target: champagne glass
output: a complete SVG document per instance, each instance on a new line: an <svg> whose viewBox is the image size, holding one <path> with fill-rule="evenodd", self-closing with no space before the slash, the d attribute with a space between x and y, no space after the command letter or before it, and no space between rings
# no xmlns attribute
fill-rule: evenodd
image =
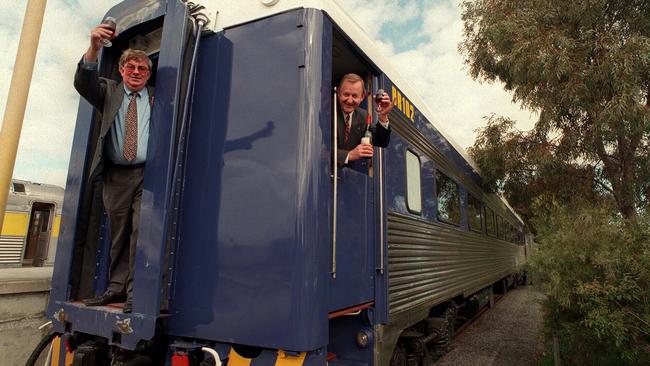
<svg viewBox="0 0 650 366"><path fill-rule="evenodd" d="M111 30L112 30L114 35L116 28L116 19L110 16L105 18L102 22L102 24L108 25ZM108 39L102 39L101 41L104 47L110 47L112 46L112 42Z"/></svg>
<svg viewBox="0 0 650 366"><path fill-rule="evenodd" d="M384 90L382 89L378 89L376 93L374 98L377 104L381 105L383 98Z"/></svg>

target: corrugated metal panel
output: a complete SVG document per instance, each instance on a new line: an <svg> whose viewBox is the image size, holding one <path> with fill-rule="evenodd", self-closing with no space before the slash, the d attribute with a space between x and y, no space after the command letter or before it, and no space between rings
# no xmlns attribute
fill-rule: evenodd
<svg viewBox="0 0 650 366"><path fill-rule="evenodd" d="M0 264L10 264L21 263L22 259L22 253L24 240L24 236L0 236Z"/></svg>
<svg viewBox="0 0 650 366"><path fill-rule="evenodd" d="M466 291L475 290L488 285L508 273L514 272L516 268L516 257L519 251L516 245L477 234L395 213L388 213L388 253L390 313L395 314L424 303L436 304Z"/></svg>

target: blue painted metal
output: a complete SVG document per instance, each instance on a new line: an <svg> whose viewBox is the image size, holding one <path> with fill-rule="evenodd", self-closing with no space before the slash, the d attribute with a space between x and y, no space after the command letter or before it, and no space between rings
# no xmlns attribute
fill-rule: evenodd
<svg viewBox="0 0 650 366"><path fill-rule="evenodd" d="M342 316L335 319L331 320L330 325L331 333L328 346L328 351L334 353L340 362L355 363L370 365L373 363L374 350L373 346L375 342L371 321L372 314L365 310L358 315L354 316ZM363 348L358 345L356 339L357 333L362 331L369 335L369 343L367 347Z"/></svg>
<svg viewBox="0 0 650 366"><path fill-rule="evenodd" d="M95 295L99 295L103 293L108 286L109 282L110 252L111 244L111 238L110 231L108 228L108 217L105 213L102 217L102 223L101 223L99 243L96 256L97 257L95 274L93 284L95 291Z"/></svg>
<svg viewBox="0 0 650 366"><path fill-rule="evenodd" d="M330 292L328 297L329 311L334 311L369 302L374 300L374 274L375 268L374 233L375 223L374 180L367 175L348 168L342 168L339 173L340 180L338 185L337 234L337 266L336 277L331 279Z"/></svg>
<svg viewBox="0 0 650 366"><path fill-rule="evenodd" d="M327 344L327 311L325 301L329 243L328 230L329 196L329 152L323 149L324 137L330 134L331 123L320 102L330 91L321 89L321 46L322 13L306 10L297 10L232 28L203 40L199 56L195 93L189 139L178 248L176 255L174 288L166 330L171 335L191 337L298 351L318 349Z"/></svg>
<svg viewBox="0 0 650 366"><path fill-rule="evenodd" d="M74 134L63 205L62 210L60 233L57 245L55 265L53 269L52 284L47 312L50 316L59 309L58 304L67 301L70 295L69 291L70 275L73 259L75 236L77 229L77 218L85 184L84 172L87 160L89 164L91 158L87 156L89 147L89 139L91 128L91 119L94 108L82 98L79 104L77 122ZM64 324L55 322L55 330L62 332Z"/></svg>

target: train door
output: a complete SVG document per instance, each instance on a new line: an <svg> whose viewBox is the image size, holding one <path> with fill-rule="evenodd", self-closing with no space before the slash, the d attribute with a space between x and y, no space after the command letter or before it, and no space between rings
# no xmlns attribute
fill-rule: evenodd
<svg viewBox="0 0 650 366"><path fill-rule="evenodd" d="M23 259L23 265L39 267L42 266L47 258L54 214L54 205L49 203L35 202L32 206L25 247Z"/></svg>
<svg viewBox="0 0 650 366"><path fill-rule="evenodd" d="M372 159L361 159L339 167L334 166L335 173L336 205L333 215L335 241L333 246L332 267L332 282L330 287L329 306L330 312L369 304L374 299L374 252L373 247L375 231L375 196ZM365 90L372 90L374 77L370 67L362 59L351 44L335 29L333 33L332 72L332 83L337 87L344 74L355 73L364 78ZM336 94L333 93L333 108L334 122L340 126L339 120L342 116ZM367 110L373 103L366 97L359 108ZM335 128L337 135L344 132Z"/></svg>

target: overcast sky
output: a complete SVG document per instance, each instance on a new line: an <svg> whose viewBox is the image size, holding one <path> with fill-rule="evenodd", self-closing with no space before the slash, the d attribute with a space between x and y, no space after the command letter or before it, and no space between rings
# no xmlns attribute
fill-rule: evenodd
<svg viewBox="0 0 650 366"><path fill-rule="evenodd" d="M411 83L437 118L437 122L460 146L467 147L473 145L475 129L485 124L483 117L494 113L507 116L517 120L521 129L532 127L532 115L511 102L511 95L503 91L500 84L480 84L469 77L457 48L462 36L459 0L338 0L376 43L380 50L407 81ZM76 63L87 47L89 31L118 0L48 0L14 173L15 178L65 186L66 176L79 97L72 87L72 79ZM0 43L4 46L0 58L0 114L3 116L27 0L0 0Z"/></svg>

